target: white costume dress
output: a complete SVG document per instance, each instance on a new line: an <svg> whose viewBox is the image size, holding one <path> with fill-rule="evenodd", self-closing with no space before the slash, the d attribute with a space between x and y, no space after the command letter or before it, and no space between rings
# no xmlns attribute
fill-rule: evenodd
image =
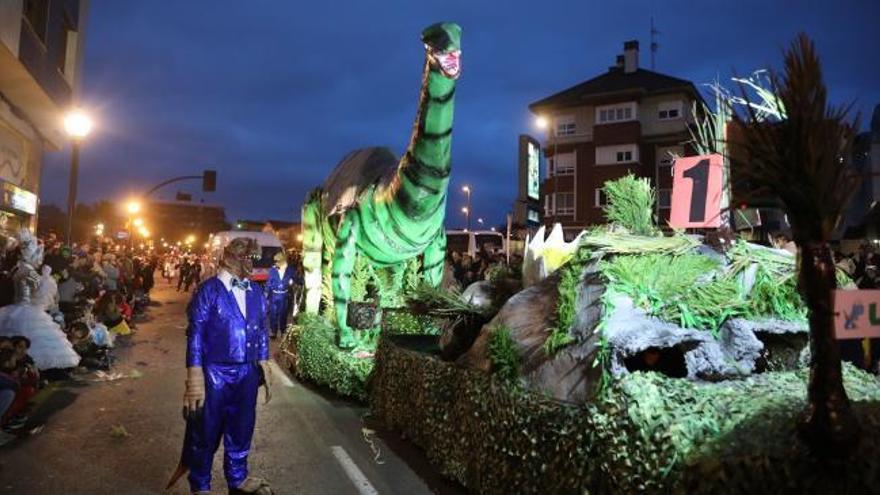
<svg viewBox="0 0 880 495"><path fill-rule="evenodd" d="M37 290L40 284L40 277L33 265L26 260L42 262L42 249L28 250L27 241L22 238L23 250L23 258L12 272L12 276L15 286L15 303L0 308L0 335L11 336L21 335L26 337L32 342L28 352L39 370L55 368L71 368L78 365L80 357L75 351L60 327L32 296Z"/></svg>

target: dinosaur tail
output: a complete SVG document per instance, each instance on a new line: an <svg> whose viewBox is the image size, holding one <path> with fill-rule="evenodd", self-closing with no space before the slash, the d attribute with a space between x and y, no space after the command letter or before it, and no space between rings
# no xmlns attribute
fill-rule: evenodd
<svg viewBox="0 0 880 495"><path fill-rule="evenodd" d="M305 292L305 310L310 313L317 314L320 306L322 278L321 274L323 239L321 220L321 189L315 189L310 194L306 202L303 206L301 215L303 232L303 259Z"/></svg>

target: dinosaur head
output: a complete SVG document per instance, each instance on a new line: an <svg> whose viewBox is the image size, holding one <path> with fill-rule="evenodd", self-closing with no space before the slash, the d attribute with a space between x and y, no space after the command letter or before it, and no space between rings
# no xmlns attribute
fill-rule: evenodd
<svg viewBox="0 0 880 495"><path fill-rule="evenodd" d="M455 80L460 76L461 68L460 58L461 54L460 40L461 29L456 23L437 23L423 30L421 38L426 48L429 63L446 77Z"/></svg>

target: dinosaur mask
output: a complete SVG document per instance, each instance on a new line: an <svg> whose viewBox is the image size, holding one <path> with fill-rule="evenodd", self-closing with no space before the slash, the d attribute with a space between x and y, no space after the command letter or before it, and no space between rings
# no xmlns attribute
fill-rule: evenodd
<svg viewBox="0 0 880 495"><path fill-rule="evenodd" d="M225 248L219 264L221 268L225 269L238 279L243 280L251 276L253 269L253 262L261 256L261 250L259 245L256 240L248 238L240 237L232 240Z"/></svg>
<svg viewBox="0 0 880 495"><path fill-rule="evenodd" d="M432 67L440 71L445 77L455 80L460 76L461 70L460 28L456 25L451 23L441 23L430 26L422 32L422 40L425 44L428 60Z"/></svg>

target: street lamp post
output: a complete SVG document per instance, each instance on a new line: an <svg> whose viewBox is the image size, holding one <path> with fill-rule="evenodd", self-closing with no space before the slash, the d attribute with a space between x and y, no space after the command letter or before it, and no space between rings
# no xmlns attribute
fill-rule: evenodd
<svg viewBox="0 0 880 495"><path fill-rule="evenodd" d="M67 222L67 245L72 246L72 232L77 193L80 146L81 143L91 130L93 124L90 118L85 114L80 111L76 110L67 115L64 120L64 126L65 130L72 140L71 169L69 181L67 212L68 217Z"/></svg>
<svg viewBox="0 0 880 495"><path fill-rule="evenodd" d="M470 231L470 223L471 201L471 188L467 185L462 186L462 190L466 195L466 207L461 210L465 213L466 217L466 231Z"/></svg>

